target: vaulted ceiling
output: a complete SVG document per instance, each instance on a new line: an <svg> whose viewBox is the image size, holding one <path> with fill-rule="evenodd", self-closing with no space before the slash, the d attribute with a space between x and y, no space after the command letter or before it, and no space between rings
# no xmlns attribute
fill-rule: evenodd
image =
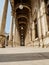
<svg viewBox="0 0 49 65"><path fill-rule="evenodd" d="M13 0L12 8L13 6L16 13L16 17L17 21L16 23L18 24L18 30L20 35L20 39L24 38L22 39L25 40L26 33L29 20L29 16L31 8L31 0ZM19 8L20 5L22 5L21 7ZM23 6L22 10L21 8Z"/></svg>

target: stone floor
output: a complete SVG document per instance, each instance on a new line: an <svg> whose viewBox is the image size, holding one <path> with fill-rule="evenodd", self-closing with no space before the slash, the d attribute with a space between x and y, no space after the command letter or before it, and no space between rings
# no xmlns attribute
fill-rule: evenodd
<svg viewBox="0 0 49 65"><path fill-rule="evenodd" d="M25 47L19 47L17 48L0 48L0 65L49 65L49 48L39 48Z"/></svg>

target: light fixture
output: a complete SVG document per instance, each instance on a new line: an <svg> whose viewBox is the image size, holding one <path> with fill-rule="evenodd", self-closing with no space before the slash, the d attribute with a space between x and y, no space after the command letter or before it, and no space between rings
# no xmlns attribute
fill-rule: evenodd
<svg viewBox="0 0 49 65"><path fill-rule="evenodd" d="M23 39L22 40L23 42Z"/></svg>
<svg viewBox="0 0 49 65"><path fill-rule="evenodd" d="M23 46L23 42L22 40L22 44Z"/></svg>
<svg viewBox="0 0 49 65"><path fill-rule="evenodd" d="M19 6L19 9L23 9L23 5L21 3Z"/></svg>
<svg viewBox="0 0 49 65"><path fill-rule="evenodd" d="M21 35L23 35L22 33Z"/></svg>
<svg viewBox="0 0 49 65"><path fill-rule="evenodd" d="M22 37L21 37L22 39L24 38Z"/></svg>
<svg viewBox="0 0 49 65"><path fill-rule="evenodd" d="M21 30L23 30L23 27L21 27Z"/></svg>
<svg viewBox="0 0 49 65"><path fill-rule="evenodd" d="M19 6L19 9L23 9L22 0L21 1L21 2Z"/></svg>

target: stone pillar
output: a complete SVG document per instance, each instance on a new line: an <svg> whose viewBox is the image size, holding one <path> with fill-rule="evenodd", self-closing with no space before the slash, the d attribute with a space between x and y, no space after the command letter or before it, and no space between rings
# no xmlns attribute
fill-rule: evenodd
<svg viewBox="0 0 49 65"><path fill-rule="evenodd" d="M28 29L29 41L29 45L31 45L31 22L29 21L28 25Z"/></svg>
<svg viewBox="0 0 49 65"><path fill-rule="evenodd" d="M47 21L46 13L45 4L44 0L41 0L40 7L40 12L41 16L40 14L41 19L42 31L42 46L43 48L46 43L45 42L46 39L45 39L47 35L48 30Z"/></svg>
<svg viewBox="0 0 49 65"><path fill-rule="evenodd" d="M20 46L20 37L18 29L18 26L16 22L16 34L15 38L16 46ZM17 23L17 20L16 21Z"/></svg>
<svg viewBox="0 0 49 65"><path fill-rule="evenodd" d="M46 13L44 0L43 1L41 0L41 5L40 9L41 17L42 29L42 33L44 38L45 37L47 32L48 32L47 22Z"/></svg>
<svg viewBox="0 0 49 65"><path fill-rule="evenodd" d="M15 42L16 36L16 21L14 16L13 26L14 24L13 29L13 47L17 46L16 45L16 40Z"/></svg>
<svg viewBox="0 0 49 65"><path fill-rule="evenodd" d="M26 35L25 42L26 47L27 46L33 46L35 44L33 43L35 39L35 28L34 21L31 20L31 25L29 21L27 31ZM32 35L32 36L31 37L31 35Z"/></svg>
<svg viewBox="0 0 49 65"><path fill-rule="evenodd" d="M29 23L30 27L30 41L32 41L32 16L30 12L30 25Z"/></svg>
<svg viewBox="0 0 49 65"><path fill-rule="evenodd" d="M39 42L39 46L42 46L42 33L41 22L40 11L39 9L37 15L37 20L38 28L38 32Z"/></svg>
<svg viewBox="0 0 49 65"><path fill-rule="evenodd" d="M28 22L26 34L25 41L25 46L30 46L31 44L31 29L30 31L31 23L30 25L31 21L29 18Z"/></svg>
<svg viewBox="0 0 49 65"><path fill-rule="evenodd" d="M1 24L0 27L1 25L0 30L0 34L3 34L5 29L6 20L8 7L8 0L5 0L3 11L2 20L1 18L2 22L1 20Z"/></svg>
<svg viewBox="0 0 49 65"><path fill-rule="evenodd" d="M32 14L30 12L30 19L29 30L30 41L30 45L34 46L33 45L33 37L32 39L33 35L33 25Z"/></svg>
<svg viewBox="0 0 49 65"><path fill-rule="evenodd" d="M33 46L34 46L35 34L35 24L33 20L32 25L32 36Z"/></svg>
<svg viewBox="0 0 49 65"><path fill-rule="evenodd" d="M17 24L18 26L17 22L16 13L15 11L12 12L13 16L13 47L20 46L20 38L18 29L16 28L18 28Z"/></svg>
<svg viewBox="0 0 49 65"><path fill-rule="evenodd" d="M39 10L37 16L38 28L38 36L40 39L42 34L41 31L41 20L40 16L40 12Z"/></svg>
<svg viewBox="0 0 49 65"><path fill-rule="evenodd" d="M9 45L12 45L13 47L13 17L12 15L12 20L10 24L10 28L9 39Z"/></svg>
<svg viewBox="0 0 49 65"><path fill-rule="evenodd" d="M14 24L13 29L13 45L14 47L19 46L20 46L20 38L18 28L17 24L17 20L14 16L13 26Z"/></svg>
<svg viewBox="0 0 49 65"><path fill-rule="evenodd" d="M29 46L31 43L31 32L30 23L29 26L28 32L29 38Z"/></svg>

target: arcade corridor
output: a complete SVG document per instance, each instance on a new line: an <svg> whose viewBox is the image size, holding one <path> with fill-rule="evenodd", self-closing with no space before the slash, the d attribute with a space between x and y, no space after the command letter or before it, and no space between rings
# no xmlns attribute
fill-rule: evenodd
<svg viewBox="0 0 49 65"><path fill-rule="evenodd" d="M30 46L35 47L33 46L38 47L42 47L49 46L49 0L35 0L37 1L33 0L12 0L8 1L10 0L5 0L5 4L3 9L3 13L2 17L3 15L2 20L0 26L0 37L1 43L0 41L1 47L3 43L5 46L4 42L7 44L6 42L8 42L8 46L10 46L14 47L15 45L15 47L20 46ZM12 21L10 23L10 31L8 35L9 39L7 39L5 31L6 19L7 18L8 4L10 1L11 9L11 15Z"/></svg>

